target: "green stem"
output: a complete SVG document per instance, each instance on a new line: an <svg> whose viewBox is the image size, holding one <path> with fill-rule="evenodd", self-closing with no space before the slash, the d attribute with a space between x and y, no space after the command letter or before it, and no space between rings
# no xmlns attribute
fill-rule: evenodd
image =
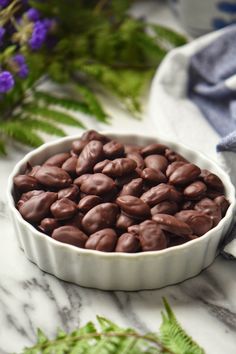
<svg viewBox="0 0 236 354"><path fill-rule="evenodd" d="M36 345L28 349L33 349L42 350L47 349L48 345L48 344L53 345L57 345L71 342L76 344L76 342L81 340L94 338L101 337L131 337L148 341L156 345L161 352L161 353L170 354L176 354L168 348L163 345L160 340L149 335L142 335L134 332L132 333L122 333L112 332L108 332L106 333L89 333L72 337L70 338L65 338L54 340L49 343L36 344Z"/></svg>
<svg viewBox="0 0 236 354"><path fill-rule="evenodd" d="M136 70L140 70L145 71L149 69L154 69L156 66L149 64L133 64L121 63L117 62L110 65L111 68L116 69L125 69Z"/></svg>
<svg viewBox="0 0 236 354"><path fill-rule="evenodd" d="M118 69L137 70L144 71L157 68L156 67L156 65L146 64L141 64L143 63L138 64L134 64L121 62L115 62L107 66L111 68L112 69ZM76 58L73 62L75 71L76 70L80 70L81 63L83 65L87 65L100 64L104 65L104 63L101 63L95 60L91 59L84 60L83 63L79 60L77 62Z"/></svg>
<svg viewBox="0 0 236 354"><path fill-rule="evenodd" d="M21 7L21 1L19 0L15 0L7 6L4 10L0 11L0 18L1 18L0 22L0 26L3 27L11 18Z"/></svg>
<svg viewBox="0 0 236 354"><path fill-rule="evenodd" d="M10 20L11 20L13 26L15 27L16 31L20 31L20 28L15 19L13 15Z"/></svg>

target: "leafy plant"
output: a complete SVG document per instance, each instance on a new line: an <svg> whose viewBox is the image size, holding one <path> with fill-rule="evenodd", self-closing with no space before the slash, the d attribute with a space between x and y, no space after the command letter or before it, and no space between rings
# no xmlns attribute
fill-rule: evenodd
<svg viewBox="0 0 236 354"><path fill-rule="evenodd" d="M182 328L178 322L168 302L164 299L164 304L165 310L162 314L162 322L159 334L153 333L141 334L130 328L122 328L105 318L97 316L97 320L99 325L99 330L92 322L88 322L85 326L70 333L59 330L55 339L50 340L41 330L38 329L37 342L33 347L24 349L22 354L50 354L54 353L59 354L141 354L158 354L162 353L169 354L204 354L204 350L195 343L192 339Z"/></svg>
<svg viewBox="0 0 236 354"><path fill-rule="evenodd" d="M140 19L134 18L127 13L132 1L126 0L119 1L97 0L84 1L80 0L53 0L47 1L31 0L27 2L19 0L0 0L0 153L6 153L5 144L10 136L22 143L35 147L42 143L40 131L61 136L65 134L60 124L73 125L84 129L84 126L74 113L81 112L94 117L105 123L109 120L97 96L97 91L105 90L117 96L124 106L135 115L142 110L140 98L157 67L170 49L186 42L184 37L165 27L148 23ZM42 82L49 79L57 83L63 89L64 85L69 85L69 95L65 89L63 95L57 95L53 90L46 92L39 88Z"/></svg>

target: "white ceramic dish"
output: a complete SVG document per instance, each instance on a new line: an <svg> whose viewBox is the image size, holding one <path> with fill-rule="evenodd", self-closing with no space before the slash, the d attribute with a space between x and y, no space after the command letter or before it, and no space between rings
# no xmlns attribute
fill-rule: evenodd
<svg viewBox="0 0 236 354"><path fill-rule="evenodd" d="M217 174L222 180L225 186L227 197L231 204L225 216L218 225L199 238L186 243L159 251L132 254L106 253L92 250L82 249L56 241L35 229L32 225L25 221L15 207L13 191L13 177L25 171L27 161L34 165L40 164L53 154L70 150L71 142L79 136L65 138L44 145L26 155L15 167L9 178L8 188L7 192L10 211L17 239L20 246L24 251L28 259L35 263L44 271L52 274L61 279L87 287L91 287L106 290L137 290L158 288L177 283L194 276L212 263L218 252L220 244L224 238L232 223L235 210L235 192L228 176L219 166L200 153L192 150L181 144L166 140L166 139L143 135L117 134L110 132L102 132L110 137L128 143L143 145L158 141L171 147L192 162Z"/></svg>

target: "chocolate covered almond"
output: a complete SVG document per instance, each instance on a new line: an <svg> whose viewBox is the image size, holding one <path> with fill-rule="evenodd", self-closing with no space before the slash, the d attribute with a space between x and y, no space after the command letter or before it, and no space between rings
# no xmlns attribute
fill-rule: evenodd
<svg viewBox="0 0 236 354"><path fill-rule="evenodd" d="M193 233L191 229L188 224L176 218L175 216L163 214L155 214L152 218L162 229L170 232L176 235L183 236L183 237L186 236L190 235Z"/></svg>
<svg viewBox="0 0 236 354"><path fill-rule="evenodd" d="M138 238L133 234L127 233L123 233L119 238L116 245L115 252L135 253L138 252L141 248L140 242Z"/></svg>
<svg viewBox="0 0 236 354"><path fill-rule="evenodd" d="M83 231L74 226L66 225L58 228L54 230L52 234L52 238L60 242L65 243L76 246L82 248L84 248L88 238Z"/></svg>
<svg viewBox="0 0 236 354"><path fill-rule="evenodd" d="M168 161L164 156L155 154L153 155L149 155L144 159L146 167L151 168L151 169L160 171L165 172L166 170L168 165Z"/></svg>
<svg viewBox="0 0 236 354"><path fill-rule="evenodd" d="M107 159L112 159L124 156L124 145L119 142L113 140L107 143L103 146L103 150L104 154Z"/></svg>
<svg viewBox="0 0 236 354"><path fill-rule="evenodd" d="M39 168L35 174L35 177L39 183L46 187L54 189L59 189L67 187L72 183L72 180L70 176L66 171L61 168L54 166L47 165Z"/></svg>
<svg viewBox="0 0 236 354"><path fill-rule="evenodd" d="M143 251L145 252L150 251L155 251L165 249L167 246L167 240L165 234L161 228L157 225L157 223L151 220L147 220L140 224L139 233L139 238L142 250Z"/></svg>
<svg viewBox="0 0 236 354"><path fill-rule="evenodd" d="M129 195L139 197L142 193L143 186L143 182L142 178L135 178L128 183L123 186L120 192L120 196L127 195Z"/></svg>
<svg viewBox="0 0 236 354"><path fill-rule="evenodd" d="M192 230L194 235L201 236L211 229L213 225L213 221L210 216L202 212L194 210L183 210L174 215L177 219L182 221L188 224Z"/></svg>
<svg viewBox="0 0 236 354"><path fill-rule="evenodd" d="M70 157L70 153L60 153L53 155L44 162L44 165L49 165L54 166L61 167L66 160Z"/></svg>
<svg viewBox="0 0 236 354"><path fill-rule="evenodd" d="M32 197L28 200L21 206L20 205L19 211L23 217L23 218L31 223L37 223L41 221L45 217L49 216L50 212L50 206L56 201L57 197L57 193L51 192L45 192L38 195Z"/></svg>
<svg viewBox="0 0 236 354"><path fill-rule="evenodd" d="M139 198L133 196L127 195L123 196L121 196L116 199L116 203L120 206L121 210L130 216L132 216L138 218L144 218L150 215L150 207L144 201Z"/></svg>
<svg viewBox="0 0 236 354"><path fill-rule="evenodd" d="M85 248L90 249L96 250L104 252L110 252L114 251L116 246L117 240L118 238L116 233L113 229L109 228L107 228L96 232L90 235L85 245Z"/></svg>
<svg viewBox="0 0 236 354"><path fill-rule="evenodd" d="M102 199L99 196L95 195L88 195L81 199L78 205L78 208L81 212L86 213L91 209L97 205L102 203Z"/></svg>
<svg viewBox="0 0 236 354"><path fill-rule="evenodd" d="M110 228L114 226L119 212L119 209L117 205L113 203L103 203L94 207L87 212L84 217L82 221L82 226L85 232L90 235L91 234L102 229L106 228Z"/></svg>
<svg viewBox="0 0 236 354"><path fill-rule="evenodd" d="M193 164L189 163L187 165L187 163L183 165L174 170L174 172L170 175L169 179L169 183L175 185L183 185L193 181L200 175L201 171L199 167Z"/></svg>
<svg viewBox="0 0 236 354"><path fill-rule="evenodd" d="M114 187L115 189L115 183L112 178L111 178L104 174L100 173L96 173L91 175L87 178L82 181L80 188L81 191L87 194L98 195L98 196L103 195L110 192Z"/></svg>
<svg viewBox="0 0 236 354"><path fill-rule="evenodd" d="M76 203L71 200L67 198L61 198L53 203L50 208L52 215L58 220L64 220L72 218L76 213L77 211L77 207Z"/></svg>
<svg viewBox="0 0 236 354"><path fill-rule="evenodd" d="M19 175L14 177L14 184L17 190L18 191L22 193L37 189L39 188L39 184L36 178L31 176L25 175Z"/></svg>
<svg viewBox="0 0 236 354"><path fill-rule="evenodd" d="M112 177L119 177L130 174L130 173L134 171L137 166L137 164L134 160L126 158L118 158L108 163L103 169L102 173Z"/></svg>
<svg viewBox="0 0 236 354"><path fill-rule="evenodd" d="M103 145L100 141L94 140L93 140L86 144L79 156L77 161L76 170L77 175L79 176L85 173L88 173L92 171L97 162L101 161L104 155L103 150Z"/></svg>

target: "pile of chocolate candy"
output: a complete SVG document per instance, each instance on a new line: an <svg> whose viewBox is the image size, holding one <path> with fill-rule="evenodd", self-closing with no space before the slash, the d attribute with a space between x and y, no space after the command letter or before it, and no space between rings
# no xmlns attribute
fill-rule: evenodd
<svg viewBox="0 0 236 354"><path fill-rule="evenodd" d="M229 205L224 195L224 186L219 177L207 170L203 170L163 144L154 143L147 146L127 145L111 139L95 131L87 131L80 139L73 141L70 152L63 152L52 156L40 166L28 166L25 174L19 175L14 178L16 205L23 218L44 233L56 240L82 248L97 250L107 252L126 252L130 253L160 250L187 242L201 236L217 225L225 214Z"/></svg>

